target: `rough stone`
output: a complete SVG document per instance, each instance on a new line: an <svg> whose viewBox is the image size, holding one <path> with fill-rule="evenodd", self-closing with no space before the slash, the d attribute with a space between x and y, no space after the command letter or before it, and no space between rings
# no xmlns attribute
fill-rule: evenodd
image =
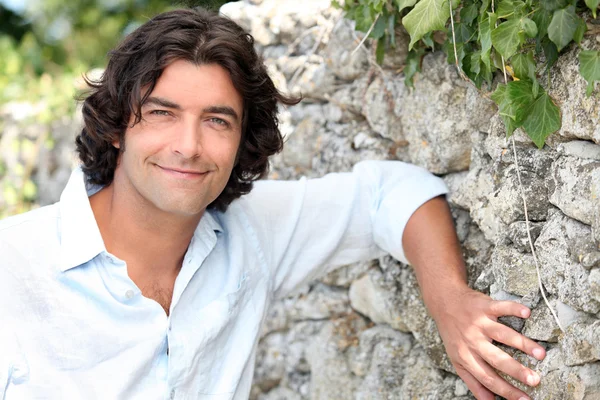
<svg viewBox="0 0 600 400"><path fill-rule="evenodd" d="M354 51L359 43L355 39L356 35L363 36L359 33L355 33L354 24L347 20L343 19L338 22L334 28L330 39L324 51L324 56L326 64L337 77L344 80L353 80L365 73L368 67L368 55L363 51Z"/></svg>
<svg viewBox="0 0 600 400"><path fill-rule="evenodd" d="M491 259L492 261L491 266L496 281L504 291L520 296L525 296L538 290L538 279L534 260L532 255L524 254L513 248L504 246L497 246L493 251Z"/></svg>
<svg viewBox="0 0 600 400"><path fill-rule="evenodd" d="M408 141L412 162L439 174L467 170L469 166L471 149L470 136L472 132L479 131L487 132L489 128L489 120L496 111L492 102L479 95L476 89L457 78L455 68L447 63L445 55L440 52L425 56L423 60L422 73L415 81L415 89L409 92L401 83L395 84L398 101L394 99L394 112L399 117L402 128L402 136L398 138Z"/></svg>
<svg viewBox="0 0 600 400"><path fill-rule="evenodd" d="M348 265L334 270L321 279L322 282L328 285L333 286L349 288L352 283L367 273L368 270L376 265L376 261L369 261Z"/></svg>
<svg viewBox="0 0 600 400"><path fill-rule="evenodd" d="M526 253L531 253L531 246L529 240L530 235L532 243L536 243L535 242L541 232L542 226L543 228L543 223L529 222L529 235L527 229L527 223L524 221L516 221L509 226L508 234L510 239L512 243L520 252Z"/></svg>
<svg viewBox="0 0 600 400"><path fill-rule="evenodd" d="M599 207L598 194L597 188L600 188L600 161L578 158L570 156L562 156L553 165L551 171L550 192L550 202L557 207L560 208L563 213L588 225L592 225L595 209Z"/></svg>
<svg viewBox="0 0 600 400"><path fill-rule="evenodd" d="M586 96L586 89L587 83L580 74L578 56L580 49L593 50L600 50L600 43L593 40L584 40L581 48L577 46L571 46L564 56L560 57L551 70L551 83L548 92L551 97L560 100L562 126L557 134L566 139L576 139L591 140L596 143L600 143L600 107L599 94L597 89L592 96Z"/></svg>
<svg viewBox="0 0 600 400"><path fill-rule="evenodd" d="M565 334L560 341L561 346L564 357L565 364L570 366L577 365L600 360L600 335L597 333L600 332L600 321L587 321L577 322L571 325L567 330Z"/></svg>
<svg viewBox="0 0 600 400"><path fill-rule="evenodd" d="M311 399L320 400L326 400L334 398L352 398L360 385L360 379L352 374L346 358L342 351L351 345L356 345L358 341L358 334L367 327L360 317L349 317L344 319L337 320L326 324L318 336L314 338L307 350L306 356L310 366L311 374Z"/></svg>
<svg viewBox="0 0 600 400"><path fill-rule="evenodd" d="M551 210L547 221L535 244L539 260L543 284L549 292L556 295L559 300L567 304L575 309L591 313L596 313L600 311L600 303L593 297L588 279L589 271L584 268L579 261L582 250L595 247L590 239L590 228L586 225L569 218L557 210Z"/></svg>
<svg viewBox="0 0 600 400"><path fill-rule="evenodd" d="M352 283L350 287L349 296L352 308L366 316L375 323L385 323L396 329L404 331L409 331L408 327L402 321L400 311L394 306L393 301L394 291L382 290L381 285L374 284L374 281L380 281L383 279L381 271L373 268L370 272Z"/></svg>

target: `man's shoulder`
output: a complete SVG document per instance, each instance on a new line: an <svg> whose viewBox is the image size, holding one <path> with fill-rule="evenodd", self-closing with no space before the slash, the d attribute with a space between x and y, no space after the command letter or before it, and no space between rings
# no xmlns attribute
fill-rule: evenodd
<svg viewBox="0 0 600 400"><path fill-rule="evenodd" d="M17 250L26 248L35 251L35 244L39 241L52 241L51 239L57 237L59 229L58 224L60 217L58 210L58 203L52 205L46 206L21 214L8 217L0 221L0 242L10 246Z"/></svg>

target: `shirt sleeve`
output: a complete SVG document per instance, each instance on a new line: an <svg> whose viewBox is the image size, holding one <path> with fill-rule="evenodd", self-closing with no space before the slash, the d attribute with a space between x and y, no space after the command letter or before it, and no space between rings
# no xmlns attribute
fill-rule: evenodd
<svg viewBox="0 0 600 400"><path fill-rule="evenodd" d="M402 235L410 216L425 202L437 196L447 193L447 188L442 180L420 167L397 161L364 161L355 165L351 173L332 173L318 179L302 179L298 181L258 181L249 195L243 197L241 203L249 218L268 264L272 271L274 296L283 296L301 285L338 266L375 258L387 253L401 261L407 263L402 246Z"/></svg>

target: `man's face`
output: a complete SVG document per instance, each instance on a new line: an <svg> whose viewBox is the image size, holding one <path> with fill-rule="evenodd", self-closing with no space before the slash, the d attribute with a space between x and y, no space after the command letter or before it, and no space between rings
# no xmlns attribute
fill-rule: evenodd
<svg viewBox="0 0 600 400"><path fill-rule="evenodd" d="M225 187L234 166L238 148L240 144L243 100L234 87L227 71L215 64L197 66L186 61L178 60L169 65L163 72L149 98L142 108L142 121L132 127L133 115L125 134L125 150L120 154L114 181L115 191L119 190L142 207L146 206L182 216L196 216L201 214L210 203L216 199Z"/></svg>

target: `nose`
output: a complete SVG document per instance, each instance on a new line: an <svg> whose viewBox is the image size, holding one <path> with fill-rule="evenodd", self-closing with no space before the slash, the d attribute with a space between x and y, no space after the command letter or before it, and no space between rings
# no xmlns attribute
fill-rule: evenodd
<svg viewBox="0 0 600 400"><path fill-rule="evenodd" d="M201 138L201 129L198 123L192 120L182 121L182 122L172 141L172 151L181 157L188 159L192 159L198 157L202 151Z"/></svg>

